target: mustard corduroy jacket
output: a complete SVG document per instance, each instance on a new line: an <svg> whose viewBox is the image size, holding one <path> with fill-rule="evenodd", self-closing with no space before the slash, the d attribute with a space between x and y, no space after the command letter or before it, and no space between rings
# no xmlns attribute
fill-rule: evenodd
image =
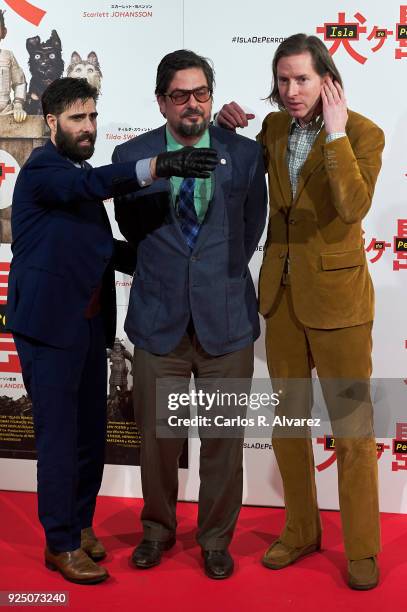
<svg viewBox="0 0 407 612"><path fill-rule="evenodd" d="M265 316L271 314L280 286L286 259L289 255L290 279L295 314L304 326L322 329L340 328L358 325L372 320L374 315L374 292L365 256L361 223L371 205L376 181L381 165L381 156L384 146L384 132L370 120L350 110L345 132L348 136L325 144L326 132L323 127L317 137L300 174L296 195L293 201L286 157L291 118L286 112L270 113L265 119L258 138L263 147L269 182L270 212L267 238L259 283L259 310Z"/></svg>

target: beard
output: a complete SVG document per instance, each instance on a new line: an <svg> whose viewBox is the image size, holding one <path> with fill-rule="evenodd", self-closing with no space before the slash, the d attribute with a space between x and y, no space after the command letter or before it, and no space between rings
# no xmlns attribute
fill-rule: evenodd
<svg viewBox="0 0 407 612"><path fill-rule="evenodd" d="M204 116L203 112L199 110L194 110L194 111L187 109L183 115L182 115L181 119L189 117L202 117L203 119L202 121L194 123L185 123L181 120L177 126L177 131L179 135L184 137L197 136L201 136L205 132L209 125L209 119L204 119Z"/></svg>
<svg viewBox="0 0 407 612"><path fill-rule="evenodd" d="M75 138L68 132L63 130L58 123L55 138L56 147L61 154L74 162L79 163L92 157L95 148L96 132L93 134L84 134ZM86 140L89 141L86 146L78 144Z"/></svg>

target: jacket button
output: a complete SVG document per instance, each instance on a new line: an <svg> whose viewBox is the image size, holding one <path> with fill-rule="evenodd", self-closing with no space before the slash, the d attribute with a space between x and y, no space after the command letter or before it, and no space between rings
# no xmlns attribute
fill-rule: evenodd
<svg viewBox="0 0 407 612"><path fill-rule="evenodd" d="M289 219L289 223L293 225L296 223L295 219L291 219L293 218Z"/></svg>
<svg viewBox="0 0 407 612"><path fill-rule="evenodd" d="M281 259L285 257L285 252L281 252L279 255L279 259L280 257Z"/></svg>
<svg viewBox="0 0 407 612"><path fill-rule="evenodd" d="M191 256L190 260L191 262L195 262L198 261L198 257L194 256Z"/></svg>

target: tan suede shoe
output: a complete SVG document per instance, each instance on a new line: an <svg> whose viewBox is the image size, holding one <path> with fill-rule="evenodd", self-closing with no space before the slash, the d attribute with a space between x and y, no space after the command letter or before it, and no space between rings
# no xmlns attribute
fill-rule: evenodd
<svg viewBox="0 0 407 612"><path fill-rule="evenodd" d="M376 556L371 557L359 560L352 560L348 561L348 583L350 588L357 590L368 590L376 587L379 581L379 570Z"/></svg>
<svg viewBox="0 0 407 612"><path fill-rule="evenodd" d="M99 561L106 557L106 551L104 547L100 541L96 536L94 532L92 526L81 530L81 548L86 552L89 557L95 561Z"/></svg>
<svg viewBox="0 0 407 612"><path fill-rule="evenodd" d="M315 552L321 548L321 543L320 539L316 542L312 544L299 548L290 547L278 539L269 547L269 548L264 555L262 561L264 566L270 569L281 569L290 565L300 558L304 556Z"/></svg>
<svg viewBox="0 0 407 612"><path fill-rule="evenodd" d="M99 566L80 548L73 551L53 553L47 548L45 550L45 564L47 568L53 571L59 571L64 578L69 581L80 584L93 584L101 582L107 579L109 575L106 569Z"/></svg>

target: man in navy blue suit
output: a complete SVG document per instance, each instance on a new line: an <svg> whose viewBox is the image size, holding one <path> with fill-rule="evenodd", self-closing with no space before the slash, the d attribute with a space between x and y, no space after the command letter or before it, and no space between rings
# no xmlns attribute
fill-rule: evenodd
<svg viewBox="0 0 407 612"><path fill-rule="evenodd" d="M115 198L115 215L122 233L138 250L137 267L133 280L125 329L135 348L133 367L134 399L137 420L142 432L141 473L144 498L142 517L144 537L133 553L132 560L138 568L150 568L161 562L162 552L175 544L178 462L185 440L182 435L171 439L160 437L156 431L156 382L165 378L174 378L177 388L187 391L190 377L194 375L196 388L216 391L216 379L242 379L242 387L249 393L253 367L253 343L260 333L256 297L248 265L263 231L266 215L266 192L262 154L258 144L244 137L232 135L219 128L209 127L214 79L212 68L207 60L188 50L179 50L165 56L157 68L156 93L160 110L167 121L165 125L115 148L113 162L136 161L161 150L176 151L184 146L213 147L218 153L220 163L210 178L193 180L174 177L169 181L161 180L140 192ZM206 574L213 579L227 578L233 571L233 561L228 550L241 506L243 442L242 436L224 438L220 427L201 437L198 542L202 549ZM233 406L234 414L243 417L246 409ZM166 417L157 410L157 418Z"/></svg>
<svg viewBox="0 0 407 612"><path fill-rule="evenodd" d="M93 168L85 161L92 156L96 137L96 109L97 91L83 79L64 78L53 82L44 93L42 99L44 117L50 129L50 140L42 147L35 149L20 171L14 192L12 212L13 254L9 283L7 323L13 334L21 363L25 386L32 400L38 462L38 496L39 516L46 535L45 562L48 568L59 571L65 579L84 584L99 583L108 577L107 571L95 564L107 554L92 530L92 520L103 471L106 424L106 395L107 389L106 346L112 346L115 334L116 312L114 277L115 269L131 274L135 265L135 252L126 242L114 240L103 202L106 198L140 190L158 177L181 176L207 176L217 163L216 152L207 150L197 156L195 150L185 149L175 154L148 155L136 165L132 162Z"/></svg>

